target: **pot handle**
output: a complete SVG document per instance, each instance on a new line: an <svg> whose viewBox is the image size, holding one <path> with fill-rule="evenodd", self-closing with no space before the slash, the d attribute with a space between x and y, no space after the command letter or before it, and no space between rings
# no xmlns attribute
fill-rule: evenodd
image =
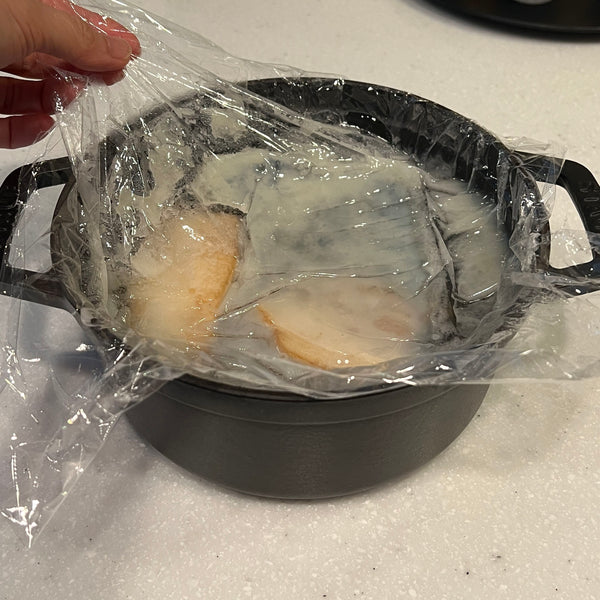
<svg viewBox="0 0 600 600"><path fill-rule="evenodd" d="M10 241L23 206L29 199L34 190L65 184L73 177L69 159L65 157L42 162L35 165L31 164L20 167L10 173L0 187L0 294L48 306L65 309L72 312L73 308L65 296L61 286L49 272L38 273L13 267L8 264Z"/></svg>
<svg viewBox="0 0 600 600"><path fill-rule="evenodd" d="M563 268L555 268L549 265L545 265L545 271L552 276L580 280L580 284L575 285L570 283L560 284L561 289L576 295L600 290L600 224L600 186L592 173L582 164L569 160L565 160L555 183L566 190L578 212L587 233L593 257L588 262ZM522 156L528 168L532 166L532 173L535 177L536 167L541 174L561 163L555 158L535 157L522 152Z"/></svg>

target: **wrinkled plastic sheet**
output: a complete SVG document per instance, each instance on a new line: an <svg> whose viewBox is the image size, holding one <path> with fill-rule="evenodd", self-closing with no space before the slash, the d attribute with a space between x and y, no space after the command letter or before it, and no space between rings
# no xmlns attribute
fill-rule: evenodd
<svg viewBox="0 0 600 600"><path fill-rule="evenodd" d="M202 38L126 4L109 0L84 6L120 21L140 38L143 53L128 66L123 80L110 87L78 74L61 71L56 76L77 83L83 90L73 105L56 107L61 142L52 136L46 152L21 173L16 190L18 219L5 258L3 282L7 320L2 339L4 382L0 510L32 542L101 447L120 414L176 377L186 375L232 387L276 391L294 400L344 397L392 385L434 385L534 379L578 379L595 374L598 364L594 296L595 282L577 272L552 269L549 248L571 266L596 247L594 234L549 225L562 161L556 148L517 139L502 142L467 119L410 94L325 76L311 77L293 69L236 59Z"/></svg>

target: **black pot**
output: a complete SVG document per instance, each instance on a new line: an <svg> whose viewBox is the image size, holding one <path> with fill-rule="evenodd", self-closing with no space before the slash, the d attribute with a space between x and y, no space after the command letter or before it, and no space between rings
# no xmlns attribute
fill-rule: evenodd
<svg viewBox="0 0 600 600"><path fill-rule="evenodd" d="M369 389L335 400L214 384L189 375L167 383L160 391L128 411L128 418L138 432L167 457L200 476L242 492L278 498L319 498L343 495L363 490L404 474L432 459L453 441L474 417L487 391L487 385L392 385ZM597 288L600 260L595 252L591 263L556 271L548 266L547 219L539 197L534 173L556 167L555 159L535 160L508 150L499 140L471 121L443 107L405 92L359 83L307 78L295 80L272 79L249 82L249 90L318 120L333 122L340 120L376 134L425 163L432 161L446 166L446 175L469 181L471 187L495 199L503 205L504 224L509 234L525 208L533 215L532 228L542 236L536 267L556 275L590 282L564 289L576 294ZM27 200L30 189L65 184L54 217L75 186L68 159L58 159L36 169L35 178L29 166L12 173L0 189L0 242L5 250L0 284L5 293L49 305L75 310L53 272L39 275L17 270L7 265L8 243L21 204ZM558 182L568 190L589 233L600 233L600 188L588 170L576 163L565 161ZM510 177L511 196L498 198L498 179ZM514 205L513 199L527 203L527 207Z"/></svg>

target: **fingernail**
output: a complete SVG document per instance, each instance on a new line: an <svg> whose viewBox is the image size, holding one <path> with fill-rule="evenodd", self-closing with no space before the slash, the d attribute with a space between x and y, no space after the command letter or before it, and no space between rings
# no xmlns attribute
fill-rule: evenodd
<svg viewBox="0 0 600 600"><path fill-rule="evenodd" d="M125 60L129 59L132 53L131 47L124 39L117 37L113 37L109 36L107 39L107 44L109 53L112 58L120 60Z"/></svg>

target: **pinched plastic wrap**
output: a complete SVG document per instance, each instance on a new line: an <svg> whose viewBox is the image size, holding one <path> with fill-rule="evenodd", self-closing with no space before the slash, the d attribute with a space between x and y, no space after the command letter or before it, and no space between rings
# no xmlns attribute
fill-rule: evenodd
<svg viewBox="0 0 600 600"><path fill-rule="evenodd" d="M581 378L595 373L598 363L593 297L571 299L595 288L595 233L549 228L554 189L563 160L547 157L547 148L513 139L511 149L466 118L410 94L330 77L307 77L296 70L237 60L205 40L116 0L84 5L118 21L138 35L143 53L129 64L122 80L110 87L72 72L56 73L83 88L79 98L68 107L59 106L57 120L68 158L41 157L3 188L4 203L12 193L17 207L5 210L8 231L19 214L4 262L2 288L12 298L3 341L4 378L12 404L6 408L10 430L3 441L1 510L32 541L101 446L120 413L184 373L205 382L289 394L290 401L343 397L394 385L432 385L502 381L520 378ZM43 204L47 189L62 189L55 208ZM550 267L550 243L570 268ZM574 267L590 244L594 259L584 268Z"/></svg>

